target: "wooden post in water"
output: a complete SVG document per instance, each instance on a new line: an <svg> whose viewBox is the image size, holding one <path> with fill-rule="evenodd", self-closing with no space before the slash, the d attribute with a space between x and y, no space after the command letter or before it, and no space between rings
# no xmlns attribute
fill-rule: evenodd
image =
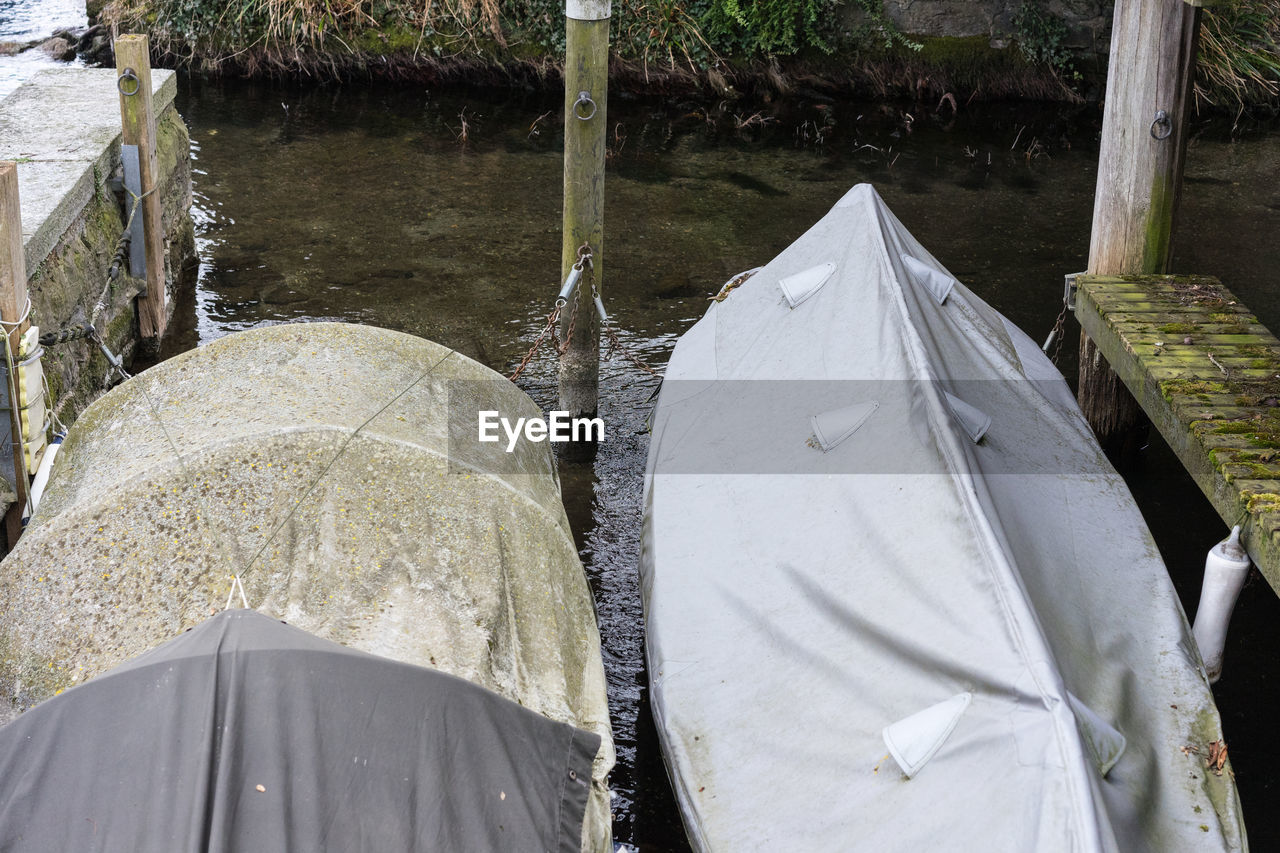
<svg viewBox="0 0 1280 853"><path fill-rule="evenodd" d="M1200 10L1181 0L1117 0L1115 6L1088 271L1096 275L1166 273L1171 253L1171 239L1180 194L1195 63ZM1125 454L1136 449L1134 439L1142 418L1141 409L1090 339L1081 332L1078 401L1104 448Z"/></svg>
<svg viewBox="0 0 1280 853"><path fill-rule="evenodd" d="M167 302L161 196L156 188L159 177L156 143L157 130L153 102L148 35L122 35L115 40L115 54L123 132L123 144L137 146L141 181L142 209L136 216L142 217L144 239L147 291L138 298L138 316L141 338L153 342L163 335L167 321Z"/></svg>
<svg viewBox="0 0 1280 853"><path fill-rule="evenodd" d="M14 326L7 326L10 350L16 367L20 339L30 325L26 310L28 296L17 171L15 162L0 162L0 319ZM12 442L16 502L6 513L5 524L8 545L11 549L16 543L22 531L21 519L27 499L29 485L24 457L25 450L17 402L17 388L14 374L7 374L10 405L10 431Z"/></svg>
<svg viewBox="0 0 1280 853"><path fill-rule="evenodd" d="M590 285L602 291L604 182L609 39L610 0L566 0L566 24L564 180L562 256L562 281L567 277L583 243L589 245L592 253L592 269L584 274L577 291L561 314L560 334L571 338L567 353L562 356L559 369L559 409L568 412L570 417L593 417L597 412L600 321L594 310ZM561 446L568 455L590 454L594 447L577 448L567 443Z"/></svg>

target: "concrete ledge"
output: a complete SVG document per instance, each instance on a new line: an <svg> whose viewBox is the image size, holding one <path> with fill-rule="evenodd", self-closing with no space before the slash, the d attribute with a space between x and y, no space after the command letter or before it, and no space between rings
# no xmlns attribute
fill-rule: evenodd
<svg viewBox="0 0 1280 853"><path fill-rule="evenodd" d="M121 121L115 69L61 68L40 72L0 102L0 160L17 160L26 264L29 276L46 259L86 206L101 181L115 169L120 159ZM172 105L177 88L175 72L167 70L152 71L156 118Z"/></svg>

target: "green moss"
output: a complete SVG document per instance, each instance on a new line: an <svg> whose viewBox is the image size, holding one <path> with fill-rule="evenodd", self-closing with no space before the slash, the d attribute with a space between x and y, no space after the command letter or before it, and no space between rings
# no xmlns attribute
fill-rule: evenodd
<svg viewBox="0 0 1280 853"><path fill-rule="evenodd" d="M1168 334L1187 334L1199 331L1201 327L1197 324L1187 323L1170 323L1159 327L1159 331Z"/></svg>
<svg viewBox="0 0 1280 853"><path fill-rule="evenodd" d="M1227 386L1222 383L1196 379L1172 379L1164 381L1160 384L1162 396L1166 401L1171 401L1174 396L1206 396L1210 394L1219 394L1227 391Z"/></svg>
<svg viewBox="0 0 1280 853"><path fill-rule="evenodd" d="M1235 435L1244 434L1250 434L1255 431L1256 426L1246 422L1240 421L1229 422L1231 423L1222 424L1211 431L1215 434L1231 434Z"/></svg>
<svg viewBox="0 0 1280 853"><path fill-rule="evenodd" d="M1277 478L1277 472L1274 467L1254 462L1234 462L1223 466L1225 479L1229 482L1239 479L1255 479L1268 480Z"/></svg>
<svg viewBox="0 0 1280 853"><path fill-rule="evenodd" d="M443 41L442 37L432 32L424 36L422 32L402 27L390 27L386 28L366 30L360 33L353 44L356 49L363 52L373 54L396 53L412 53L425 50L430 55L436 55L439 51L434 49Z"/></svg>
<svg viewBox="0 0 1280 853"><path fill-rule="evenodd" d="M1246 493L1244 496L1246 500L1246 509L1251 513L1276 512L1280 511L1280 494L1272 493Z"/></svg>
<svg viewBox="0 0 1280 853"><path fill-rule="evenodd" d="M1169 254L1172 226L1172 209L1175 193L1167 176L1157 174L1152 185L1149 206L1146 213L1145 236L1143 251L1143 268L1154 271L1165 267Z"/></svg>

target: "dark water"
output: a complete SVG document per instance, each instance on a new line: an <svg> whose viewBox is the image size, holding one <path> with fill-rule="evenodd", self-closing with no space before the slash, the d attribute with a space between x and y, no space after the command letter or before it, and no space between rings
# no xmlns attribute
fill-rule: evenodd
<svg viewBox="0 0 1280 853"><path fill-rule="evenodd" d="M506 373L527 350L558 288L561 173L558 99L325 86L307 91L183 78L178 104L192 131L202 268L195 298L182 305L172 348L183 348L259 324L322 318L370 323L432 338ZM797 101L772 112L616 100L610 104L604 290L625 342L651 362L663 364L675 340L705 310L706 300L732 274L767 261L820 217L853 183L872 181L907 227L958 277L1036 338L1045 336L1061 306L1062 275L1086 266L1100 118L1094 107L973 106L948 122L919 107ZM564 499L597 597L619 761L614 775L616 839L653 851L685 848L648 713L636 568L650 377L615 359L603 365L601 411L610 432L594 464L563 464ZM1273 327L1280 327L1280 291L1270 285L1280 264L1280 134L1258 130L1234 142L1206 123L1191 149L1176 269L1219 275ZM1280 745L1270 713L1280 695L1280 604L1265 582L1256 578L1241 596L1218 696L1255 850L1280 844L1280 821L1273 813ZM1223 524L1157 439L1129 477L1189 611L1194 612L1204 551L1225 534ZM519 384L546 407L554 401L554 362L540 354ZM1060 366L1074 376L1074 326Z"/></svg>
<svg viewBox="0 0 1280 853"><path fill-rule="evenodd" d="M28 42L49 37L55 29L86 26L87 20L84 0L0 0L0 42ZM29 50L13 56L0 56L0 99L8 94L25 80L38 71L67 64L55 61L38 50Z"/></svg>

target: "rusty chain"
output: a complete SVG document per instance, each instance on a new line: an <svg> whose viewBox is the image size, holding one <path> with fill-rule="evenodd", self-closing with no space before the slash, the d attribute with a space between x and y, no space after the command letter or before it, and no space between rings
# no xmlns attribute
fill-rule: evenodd
<svg viewBox="0 0 1280 853"><path fill-rule="evenodd" d="M652 375L661 376L656 370L645 363L619 338L616 330L608 321L593 275L592 252L589 244L585 243L577 250L578 261L573 265L571 274L538 336L514 372L507 378L514 382L526 369L548 336L553 340L555 349L560 356L567 354L572 341L582 300L583 287L580 281L573 285L573 305L563 340L558 336L557 327L567 301L564 292L571 286L569 282L576 273L579 278L585 277L589 283L591 295L599 316L600 330L610 342L605 357L611 357L616 353L620 353L638 368Z"/></svg>
<svg viewBox="0 0 1280 853"><path fill-rule="evenodd" d="M559 319L561 307L557 305L552 310L548 316L546 324L517 368L508 378L513 382L517 379L530 363L549 332L554 336L554 327Z"/></svg>
<svg viewBox="0 0 1280 853"><path fill-rule="evenodd" d="M608 338L609 346L606 352L606 357L612 358L615 353L620 353L637 367L651 375L660 376L658 372L641 359L619 339L615 325L608 322L608 318L604 311L593 276L590 281L593 301L595 302L599 316L601 332Z"/></svg>
<svg viewBox="0 0 1280 853"><path fill-rule="evenodd" d="M1064 299L1063 307L1056 319L1050 333L1042 347L1042 351L1048 356L1053 364L1057 366L1065 334L1065 322L1069 309Z"/></svg>

